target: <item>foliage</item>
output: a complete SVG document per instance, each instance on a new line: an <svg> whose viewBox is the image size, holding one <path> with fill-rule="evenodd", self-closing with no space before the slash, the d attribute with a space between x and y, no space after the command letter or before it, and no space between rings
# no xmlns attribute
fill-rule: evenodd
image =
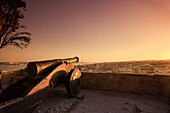
<svg viewBox="0 0 170 113"><path fill-rule="evenodd" d="M0 0L0 49L1 49L9 45L12 45L18 47L22 49L22 48L27 47L30 42L31 38L30 37L31 34L27 32L23 32L19 31L21 28L25 28L25 26L21 25L20 20L22 20L24 17L25 16L21 13L24 11L26 11L26 3L22 0Z"/></svg>

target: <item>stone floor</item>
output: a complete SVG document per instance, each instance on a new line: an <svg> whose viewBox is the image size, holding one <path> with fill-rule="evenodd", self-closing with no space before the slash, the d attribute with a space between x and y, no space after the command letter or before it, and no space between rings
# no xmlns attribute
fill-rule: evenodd
<svg viewBox="0 0 170 113"><path fill-rule="evenodd" d="M144 95L128 94L109 92L103 91L85 90L87 89L81 90L81 92L77 98L70 98L68 97L64 88L57 88L51 93L50 93L48 97L41 103L37 106L33 112L34 113L170 113L170 105L168 105L167 100L162 98L162 99L155 97Z"/></svg>

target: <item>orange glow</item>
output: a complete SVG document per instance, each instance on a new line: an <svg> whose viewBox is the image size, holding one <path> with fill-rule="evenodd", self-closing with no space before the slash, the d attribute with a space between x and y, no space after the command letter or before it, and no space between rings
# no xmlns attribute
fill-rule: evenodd
<svg viewBox="0 0 170 113"><path fill-rule="evenodd" d="M23 23L27 28L26 30L32 33L32 42L28 48L21 50L17 48L13 47L8 47L4 49L0 50L0 61L25 61L40 60L58 58L64 58L78 56L80 57L80 61L89 62L118 61L137 60L149 60L170 59L170 48L169 44L170 40L170 0L140 0L136 1L132 0L113 0L115 1L107 0L79 1L75 0L71 1L44 1L39 5L40 0L35 1L33 0L26 0L27 6L27 10Z"/></svg>

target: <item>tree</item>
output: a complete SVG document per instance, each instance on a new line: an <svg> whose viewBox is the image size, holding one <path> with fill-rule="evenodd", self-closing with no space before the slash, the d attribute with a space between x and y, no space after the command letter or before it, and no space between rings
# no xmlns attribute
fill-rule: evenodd
<svg viewBox="0 0 170 113"><path fill-rule="evenodd" d="M21 13L24 11L26 11L26 3L22 0L0 0L0 49L1 49L9 45L12 45L21 48L21 49L25 47L26 48L29 44L31 40L30 35L32 35L28 32L24 32L18 31L21 29L26 27L22 25L21 26L20 19L21 21L24 17L25 16Z"/></svg>

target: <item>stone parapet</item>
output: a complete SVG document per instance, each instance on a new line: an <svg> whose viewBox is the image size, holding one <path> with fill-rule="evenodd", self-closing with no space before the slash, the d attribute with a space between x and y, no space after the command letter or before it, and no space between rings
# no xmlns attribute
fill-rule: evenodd
<svg viewBox="0 0 170 113"><path fill-rule="evenodd" d="M170 76L164 75L151 75L153 76L147 75L143 75L127 74L123 74L105 73L89 73L83 72L83 76L82 81L81 83L83 88L87 89L102 90L109 91L126 93L143 94L158 96L170 97Z"/></svg>

